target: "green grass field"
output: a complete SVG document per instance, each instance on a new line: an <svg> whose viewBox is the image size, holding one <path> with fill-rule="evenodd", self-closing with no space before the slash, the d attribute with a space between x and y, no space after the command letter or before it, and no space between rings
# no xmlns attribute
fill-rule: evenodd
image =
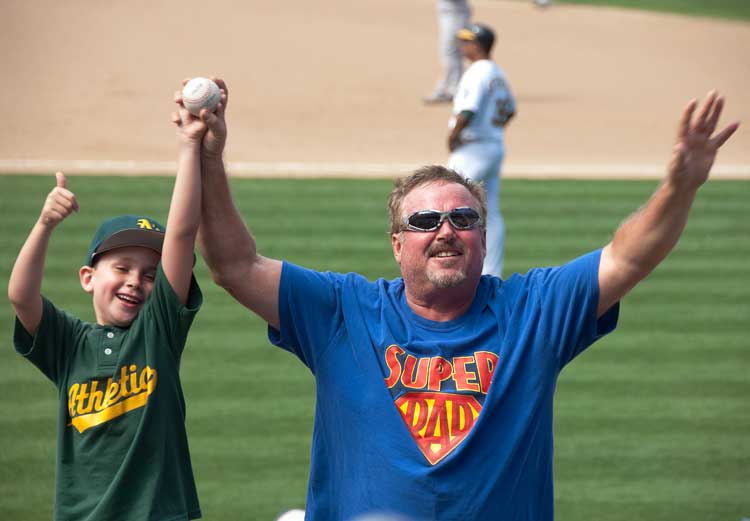
<svg viewBox="0 0 750 521"><path fill-rule="evenodd" d="M584 353L563 372L556 397L556 475L557 518L562 521L602 520L739 521L750 513L750 182L711 182L702 189L684 238L667 261L623 301L619 330ZM211 283L201 259L195 268L205 295L204 306L195 323L183 358L182 377L188 405L188 426L195 472L205 520L272 520L279 511L304 504L315 389L309 372L292 356L268 344L263 325ZM262 253L319 269L360 272L371 278L397 276L386 233L385 199L391 184L385 180L234 180L233 186L238 204L253 229ZM506 273L560 263L606 243L619 222L644 201L656 185L650 181L505 181L503 187L503 205L507 226ZM12 349L12 310L7 302L0 310L0 519L20 521L51 518L54 472L56 393L52 384ZM77 194L82 210L58 228L50 248L43 292L72 313L92 319L91 302L78 285L77 273L91 235L101 219L121 213L145 213L165 221L172 183L171 178L70 177L69 185ZM0 278L4 296L12 263L54 181L54 177L0 177Z"/></svg>
<svg viewBox="0 0 750 521"><path fill-rule="evenodd" d="M750 21L750 2L746 0L560 0L560 3L594 5L631 8L635 9L668 12L697 16L707 16Z"/></svg>

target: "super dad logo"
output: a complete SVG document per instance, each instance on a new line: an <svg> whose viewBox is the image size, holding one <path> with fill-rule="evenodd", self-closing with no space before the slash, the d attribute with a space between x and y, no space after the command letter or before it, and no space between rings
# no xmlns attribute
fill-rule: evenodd
<svg viewBox="0 0 750 521"><path fill-rule="evenodd" d="M473 427L482 409L483 398L488 392L499 356L489 351L478 351L468 356L455 357L449 360L439 356L429 357L416 357L395 344L385 350L385 360L388 371L385 381L389 389L399 388L408 391L395 397L395 404L419 449L430 464L435 465L462 443Z"/></svg>

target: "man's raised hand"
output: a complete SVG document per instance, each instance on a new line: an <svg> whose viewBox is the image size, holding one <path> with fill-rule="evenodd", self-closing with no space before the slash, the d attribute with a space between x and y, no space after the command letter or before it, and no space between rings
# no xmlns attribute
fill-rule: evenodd
<svg viewBox="0 0 750 521"><path fill-rule="evenodd" d="M697 100L691 100L684 110L678 128L677 139L669 166L667 180L676 187L692 189L698 189L707 179L719 148L725 143L738 128L739 122L732 123L718 133L713 135L723 108L724 100L716 91L711 91L700 107L696 110L698 104Z"/></svg>

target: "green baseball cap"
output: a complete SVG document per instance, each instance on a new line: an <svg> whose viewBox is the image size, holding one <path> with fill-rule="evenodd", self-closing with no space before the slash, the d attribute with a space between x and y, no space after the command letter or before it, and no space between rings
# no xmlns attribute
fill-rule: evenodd
<svg viewBox="0 0 750 521"><path fill-rule="evenodd" d="M486 25L479 23L474 23L458 31L456 35L459 40L466 41L477 41L486 52L490 52L495 40L495 35L492 29Z"/></svg>
<svg viewBox="0 0 750 521"><path fill-rule="evenodd" d="M165 228L156 221L148 217L131 215L124 215L104 221L99 227L93 237L87 253L85 265L92 266L96 255L118 248L129 246L138 246L151 249L161 254Z"/></svg>

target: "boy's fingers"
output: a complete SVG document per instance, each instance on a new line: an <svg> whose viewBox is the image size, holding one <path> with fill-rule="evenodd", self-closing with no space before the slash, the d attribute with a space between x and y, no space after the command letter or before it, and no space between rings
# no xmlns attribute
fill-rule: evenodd
<svg viewBox="0 0 750 521"><path fill-rule="evenodd" d="M50 194L49 201L58 203L59 204L63 204L68 207L73 211L79 211L79 206L75 194L62 186L58 185Z"/></svg>
<svg viewBox="0 0 750 521"><path fill-rule="evenodd" d="M68 192L64 195L66 195L66 200L68 209L72 212L76 212L80 209L79 208L75 195L71 192Z"/></svg>
<svg viewBox="0 0 750 521"><path fill-rule="evenodd" d="M69 201L63 198L57 197L51 199L47 205L48 210L56 213L61 214L66 210L67 210L70 205Z"/></svg>
<svg viewBox="0 0 750 521"><path fill-rule="evenodd" d="M55 173L56 177L56 185L57 187L66 188L66 179L64 173L60 171L59 171Z"/></svg>
<svg viewBox="0 0 750 521"><path fill-rule="evenodd" d="M185 125L190 123L196 117L185 108L181 107L178 111L178 115L181 125Z"/></svg>
<svg viewBox="0 0 750 521"><path fill-rule="evenodd" d="M74 212L77 212L79 208L75 197L71 193L71 197L61 201L62 206L66 211L68 215Z"/></svg>
<svg viewBox="0 0 750 521"><path fill-rule="evenodd" d="M60 221L65 218L66 215L70 213L70 212L66 210L64 206L58 203L49 206L46 211L46 215L49 220L56 221Z"/></svg>

